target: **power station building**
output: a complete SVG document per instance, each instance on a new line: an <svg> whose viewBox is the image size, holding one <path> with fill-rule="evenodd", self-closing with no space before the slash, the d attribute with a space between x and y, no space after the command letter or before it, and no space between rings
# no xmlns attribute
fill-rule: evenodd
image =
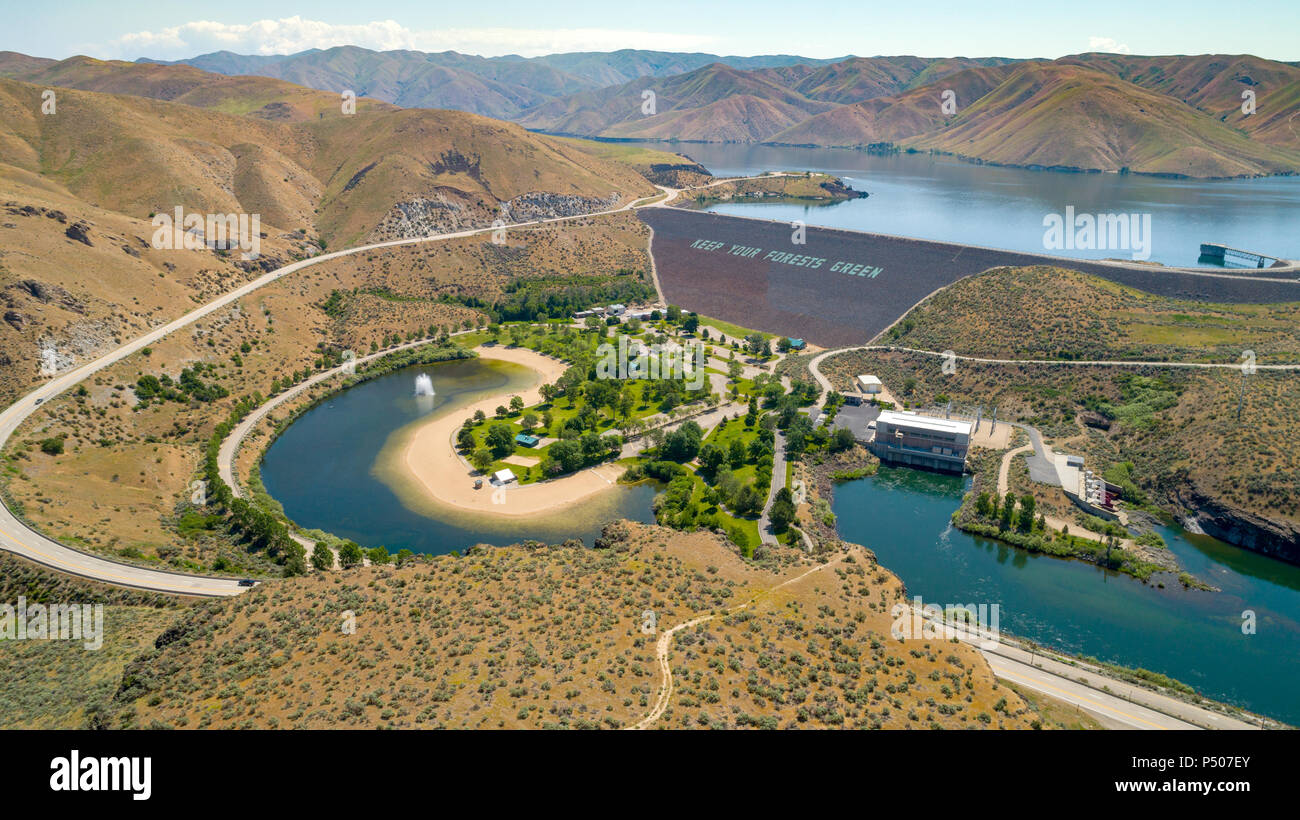
<svg viewBox="0 0 1300 820"><path fill-rule="evenodd" d="M906 412L884 411L877 417L875 435L869 449L883 462L911 466L943 472L963 473L972 429L971 422L920 415Z"/></svg>

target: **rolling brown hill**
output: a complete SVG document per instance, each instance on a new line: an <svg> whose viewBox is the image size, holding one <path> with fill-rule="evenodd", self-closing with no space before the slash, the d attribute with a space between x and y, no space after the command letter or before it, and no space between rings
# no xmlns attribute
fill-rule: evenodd
<svg viewBox="0 0 1300 820"><path fill-rule="evenodd" d="M343 116L336 96L265 78L210 75L186 66L156 66L81 60L36 65L44 80L40 85L0 78L0 394L10 395L40 379L43 351L52 350L60 371L83 362L267 270L331 247L487 225L500 216L508 221L595 212L656 191L627 164L603 159L562 140L529 133L518 126L454 111L396 109L387 104L361 100L354 116ZM253 261L215 249L176 251L152 247L154 213L172 214L177 207L190 214L260 214L262 255ZM55 113L42 114L42 93L57 81L128 90L145 96L57 87ZM269 108L291 112L285 119L265 117ZM203 102L207 109L173 100Z"/></svg>
<svg viewBox="0 0 1300 820"><path fill-rule="evenodd" d="M450 51L433 53L405 50L378 51L352 46L310 50L288 55L240 55L225 50L175 62L218 73L263 75L333 92L347 89L406 107L450 108L506 119L515 118L526 108L578 92L623 84L641 77L665 77L683 74L719 62L743 70L782 66L817 66L838 60L805 58L792 55L764 55L749 57L626 49L609 52L572 52L526 58L515 55L487 58Z"/></svg>
<svg viewBox="0 0 1300 820"><path fill-rule="evenodd" d="M835 104L812 100L766 76L716 63L688 73L664 79L642 79L614 87L583 93L540 106L518 119L526 128L586 136L714 141L759 141L812 115L831 109ZM643 113L644 92L654 92L654 114Z"/></svg>
<svg viewBox="0 0 1300 820"><path fill-rule="evenodd" d="M230 600L199 604L180 614L149 650L127 666L119 689L89 710L92 726L119 728L400 728L621 729L646 721L645 728L1005 728L1040 728L1045 721L1028 703L998 683L976 649L955 641L890 638L892 604L904 598L903 585L862 548L782 565L760 565L740 559L723 538L710 532L684 533L626 521L608 525L596 550L573 544L475 548L466 557L442 556L281 581ZM664 680L656 638L691 620L699 623L671 637L672 695L656 710ZM655 630L645 629L647 611L655 616Z"/></svg>
<svg viewBox="0 0 1300 820"><path fill-rule="evenodd" d="M60 61L0 60L0 75L42 86L58 86L89 91L137 96L275 120L304 121L341 111L340 97L279 80L257 76L225 76L206 72L190 66L99 60L81 55ZM356 101L357 111L396 110L394 105L363 97Z"/></svg>
<svg viewBox="0 0 1300 820"><path fill-rule="evenodd" d="M1001 58L971 59L967 58L935 59L905 56L897 57L851 58L824 65L802 63L744 70L720 62L662 80L640 79L613 87L573 95L525 112L518 120L528 128L587 136L705 141L761 141L823 112L837 110L840 105L903 92L919 84L967 69L1005 64ZM656 93L657 115L649 116L640 113L645 90Z"/></svg>
<svg viewBox="0 0 1300 820"><path fill-rule="evenodd" d="M801 66L770 68L756 73L779 78L781 82L811 99L842 104L850 104L876 98L900 94L944 77L969 69L1004 65L1013 61L1000 58L945 58L935 59L910 56L853 58L821 67Z"/></svg>
<svg viewBox="0 0 1300 820"><path fill-rule="evenodd" d="M41 86L0 79L0 97L9 115L0 129L0 161L52 178L94 205L143 217L179 206L205 212L261 213L264 224L321 235L330 243L352 243L372 234L390 238L402 231L489 224L503 209L526 215L557 215L598 210L626 197L654 192L634 171L509 124L452 111L398 108L360 99L355 116L344 116L337 96L266 78L212 75L192 68L73 59L40 69ZM41 92L56 81L62 84L55 116L41 115ZM86 86L121 93L105 94L71 89ZM400 209L404 206L420 211L414 221Z"/></svg>
<svg viewBox="0 0 1300 820"><path fill-rule="evenodd" d="M1176 98L1232 126L1247 132L1257 141L1300 150L1300 66L1246 55L1157 56L1153 57L1109 54L1085 54L1062 58L1058 62L1073 63L1108 72L1130 83ZM1242 111L1242 92L1248 89L1255 92L1256 111L1248 115Z"/></svg>
<svg viewBox="0 0 1300 820"><path fill-rule="evenodd" d="M1284 144L1269 144L1175 98L1132 84L1111 73L1073 63L1035 62L966 70L902 95L870 100L830 111L770 138L769 142L854 147L887 142L908 148L933 150L994 163L1035 167L1139 172L1202 177L1226 177L1286 173L1300 170L1300 152ZM955 90L958 109L952 117L944 116L939 105L943 89Z"/></svg>
<svg viewBox="0 0 1300 820"><path fill-rule="evenodd" d="M946 88L954 91L959 108L962 104L982 97L1004 80L1015 67L1007 65L966 69L945 77L940 87L928 85L901 94L870 99L851 105L841 106L811 118L770 138L768 142L780 144L858 147L884 143L896 143L942 127L950 118L943 115L941 109L941 95Z"/></svg>
<svg viewBox="0 0 1300 820"><path fill-rule="evenodd" d="M1003 83L961 111L948 128L910 141L911 147L935 149L1005 164L1170 174L1197 177L1227 177L1284 173L1300 169L1300 153L1265 145L1179 101L1100 72L1069 65L1031 63L1017 67Z"/></svg>

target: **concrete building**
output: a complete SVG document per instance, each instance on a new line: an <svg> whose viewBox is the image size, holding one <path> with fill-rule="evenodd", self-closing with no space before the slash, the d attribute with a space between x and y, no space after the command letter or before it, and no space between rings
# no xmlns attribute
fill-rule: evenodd
<svg viewBox="0 0 1300 820"><path fill-rule="evenodd" d="M856 381L858 390L869 398L873 398L879 395L883 389L883 385L880 379L874 375L859 375Z"/></svg>
<svg viewBox="0 0 1300 820"><path fill-rule="evenodd" d="M1054 464L1061 487L1072 502L1089 514L1109 520L1123 520L1119 508L1119 498L1121 489L1085 467L1083 457L1064 453L1055 453Z"/></svg>
<svg viewBox="0 0 1300 820"><path fill-rule="evenodd" d="M871 451L884 462L911 466L943 472L963 473L972 427L971 422L927 416L906 412L882 411L876 420L875 438L871 445Z"/></svg>

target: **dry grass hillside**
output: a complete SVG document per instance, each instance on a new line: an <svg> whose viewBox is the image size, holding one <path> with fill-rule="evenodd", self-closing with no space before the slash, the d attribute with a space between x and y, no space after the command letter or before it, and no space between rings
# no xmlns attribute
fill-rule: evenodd
<svg viewBox="0 0 1300 820"><path fill-rule="evenodd" d="M6 404L24 390L44 379L51 368L61 372L93 359L270 269L311 253L315 248L303 235L274 232L263 238L260 259L243 262L238 254L212 250L158 250L150 244L154 229L148 220L89 204L52 179L11 165L0 165L0 372L0 403Z"/></svg>
<svg viewBox="0 0 1300 820"><path fill-rule="evenodd" d="M1294 322L1300 303L1282 303L1262 305L1192 302L1158 296L1074 271L1049 267L1000 268L956 282L915 307L886 336L884 342L929 350L953 349L960 355L1014 359L1100 359L1240 363L1242 351L1253 350L1259 362L1300 362L1300 330Z"/></svg>
<svg viewBox="0 0 1300 820"><path fill-rule="evenodd" d="M823 113L769 139L778 143L849 146L891 143L908 148L939 151L999 164L1052 168L1139 172L1197 177L1222 177L1285 173L1300 167L1300 156L1293 138L1277 138L1282 117L1293 119L1295 89L1289 86L1272 96L1271 121L1251 120L1257 134L1221 112L1201 111L1176 96L1129 81L1110 72L1077 63L1036 61L995 67L971 68L898 96L875 98ZM958 110L950 116L941 109L941 92L953 89Z"/></svg>
<svg viewBox="0 0 1300 820"><path fill-rule="evenodd" d="M190 571L213 571L220 563L234 571L267 569L260 555L250 554L219 528L185 519L207 440L240 396L269 395L281 380L320 369L327 353L353 349L358 355L405 340L487 323L483 311L467 304L494 305L511 286L541 296L571 288L632 285L651 293L646 277L646 228L631 214L618 214L510 232L506 245L493 244L488 236L378 250L313 265L267 286L92 377L83 386L46 402L16 433L5 450L0 478L14 508L36 527L68 543L130 560L155 562ZM145 375L178 381L184 368L197 374L202 383L227 394L196 399L205 391L193 391L183 400L140 401L134 388ZM58 438L64 446L58 455L43 451L40 444Z"/></svg>
<svg viewBox="0 0 1300 820"><path fill-rule="evenodd" d="M504 123L458 112L359 106L356 115L344 116L335 96L268 80L291 108L306 96L320 116L296 123L220 112L249 102L245 89L228 87L232 79L209 74L213 83L186 92L215 105L211 109L133 96L59 89L55 114L41 113L42 86L0 79L0 105L7 115L0 137L0 161L57 181L81 198L105 208L145 218L178 206L205 213L261 213L264 226L319 235L332 245L420 235L447 229L486 226L499 216L507 221L601 210L655 190L634 171ZM120 63L116 85L132 89L136 67ZM166 66L154 69L193 74L194 68ZM148 93L157 90L142 81L138 90Z"/></svg>
<svg viewBox="0 0 1300 820"><path fill-rule="evenodd" d="M84 641L0 640L0 672L6 684L0 691L0 729L76 729L85 727L93 705L107 702L118 689L125 666L152 646L155 637L177 619L194 600L124 589L61 574L0 552L0 600L13 607L21 597L29 605L70 603L103 606L103 646L87 652Z"/></svg>
<svg viewBox="0 0 1300 820"><path fill-rule="evenodd" d="M652 713L663 681L655 652L658 635L691 619L714 617L674 635L670 656L674 693L652 728L1027 728L1040 718L1016 693L998 685L975 650L953 642L890 639L890 607L904 596L901 584L858 547L818 568L809 559L779 568L761 568L738 557L720 536L621 522L608 526L600 549L543 545L476 550L466 557L440 556L399 567L381 566L276 582L230 600L196 605L127 669L113 703L95 718L102 726L230 728L625 728Z"/></svg>
<svg viewBox="0 0 1300 820"><path fill-rule="evenodd" d="M1188 57L1105 54L1085 54L1060 59L1114 74L1125 81L1176 98L1232 126L1251 134L1254 139L1272 145L1300 150L1300 65L1267 60L1249 55L1197 55ZM1255 111L1249 114L1243 111L1243 93L1246 89L1255 93Z"/></svg>
<svg viewBox="0 0 1300 820"><path fill-rule="evenodd" d="M1062 365L1004 365L958 361L954 374L943 374L940 358L900 352L852 352L828 358L820 367L837 389L848 389L857 373L877 373L901 401L921 407L947 403L997 409L999 419L1028 423L1091 459L1092 469L1104 472L1129 461L1132 481L1145 499L1179 516L1198 515L1208 532L1236 543L1258 543L1264 552L1293 552L1300 541L1300 378L1295 371L1260 371L1244 378L1239 369L1108 368ZM999 269L955 283L910 312L880 343L987 358L1085 360L1183 361L1240 364L1243 351L1254 350L1258 364L1300 362L1300 336L1294 326L1295 305L1216 305L1164 299L1081 274L1050 268Z"/></svg>
<svg viewBox="0 0 1300 820"><path fill-rule="evenodd" d="M303 121L336 114L340 109L340 96L267 77L217 75L186 65L167 65L143 62L105 61L83 56L75 56L62 61L42 63L0 62L0 75L36 85L64 87L96 92L144 97L280 121ZM398 109L395 105L363 97L356 100L358 112Z"/></svg>
<svg viewBox="0 0 1300 820"><path fill-rule="evenodd" d="M959 109L985 95L1005 79L1015 66L973 67L944 76L942 89L930 84L897 95L871 97L855 103L841 106L811 118L770 138L769 142L795 145L866 146L900 142L947 125L953 118L944 114L941 108L943 90L952 90Z"/></svg>
<svg viewBox="0 0 1300 820"><path fill-rule="evenodd" d="M602 210L656 191L633 167L497 121L451 111L407 111L362 99L354 116L343 116L337 96L271 79L216 76L186 67L71 59L59 63L24 60L10 54L0 69L41 77L41 85L0 78L0 291L4 321L0 329L0 396L12 396L40 378L42 364L52 361L59 372L81 363L257 275L322 249L491 224L494 219L518 221ZM173 214L178 206L187 214L259 214L261 225L261 257L247 262L237 253L214 250L165 250L154 247L153 214ZM52 86L56 95L53 113L42 113L42 94ZM61 87L66 83L115 93Z"/></svg>
<svg viewBox="0 0 1300 820"><path fill-rule="evenodd" d="M617 86L585 92L542 105L522 115L518 122L530 128L586 136L713 141L759 141L819 112L831 109L833 104L813 100L757 72L746 72L718 63L669 78L645 78ZM646 90L654 93L654 110L644 109Z"/></svg>

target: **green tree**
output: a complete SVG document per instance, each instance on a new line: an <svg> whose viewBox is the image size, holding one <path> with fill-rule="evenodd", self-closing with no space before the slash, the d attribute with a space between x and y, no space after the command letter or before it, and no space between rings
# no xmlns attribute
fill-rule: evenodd
<svg viewBox="0 0 1300 820"><path fill-rule="evenodd" d="M470 454L470 462L480 472L484 471L491 465L494 460L492 453L487 447L479 447Z"/></svg>
<svg viewBox="0 0 1300 820"><path fill-rule="evenodd" d="M469 451L473 449L475 445L475 440L471 429L466 427L461 427L457 434L457 446L463 450Z"/></svg>
<svg viewBox="0 0 1300 820"><path fill-rule="evenodd" d="M1016 500L1014 494L1008 491L1005 496L1004 502L1001 511L999 525L1002 530L1010 529L1012 525L1016 504Z"/></svg>
<svg viewBox="0 0 1300 820"><path fill-rule="evenodd" d="M344 542L340 548L338 557L340 565L345 569L357 566L363 561L363 552L359 545L354 542L349 540Z"/></svg>
<svg viewBox="0 0 1300 820"><path fill-rule="evenodd" d="M699 449L699 460L701 471L706 478L712 479L725 462L726 455L722 449L711 443L706 443Z"/></svg>
<svg viewBox="0 0 1300 820"><path fill-rule="evenodd" d="M511 454L515 449L515 435L510 425L502 423L498 423L490 426L485 437L485 443L492 451L494 456L499 459Z"/></svg>
<svg viewBox="0 0 1300 820"><path fill-rule="evenodd" d="M324 542L317 542L312 553L311 562L314 568L322 571L332 569L334 564L334 554Z"/></svg>
<svg viewBox="0 0 1300 820"><path fill-rule="evenodd" d="M788 488L784 487L778 490L769 515L774 531L778 533L784 533L796 518L796 510L791 492Z"/></svg>
<svg viewBox="0 0 1300 820"><path fill-rule="evenodd" d="M746 463L746 448L743 442L740 438L736 438L731 441L728 450L728 460L729 466L734 470L739 469Z"/></svg>
<svg viewBox="0 0 1300 820"><path fill-rule="evenodd" d="M853 432L848 428L840 428L836 430L831 438L830 445L831 451L836 452L847 450L853 447L856 441Z"/></svg>
<svg viewBox="0 0 1300 820"><path fill-rule="evenodd" d="M703 434L702 428L692 420L684 423L677 429L670 432L664 436L663 453L665 458L681 463L692 460L698 454Z"/></svg>
<svg viewBox="0 0 1300 820"><path fill-rule="evenodd" d="M1028 532L1032 531L1035 520L1035 497L1031 494L1024 494L1020 500L1021 508L1018 518L1019 529L1024 532Z"/></svg>

